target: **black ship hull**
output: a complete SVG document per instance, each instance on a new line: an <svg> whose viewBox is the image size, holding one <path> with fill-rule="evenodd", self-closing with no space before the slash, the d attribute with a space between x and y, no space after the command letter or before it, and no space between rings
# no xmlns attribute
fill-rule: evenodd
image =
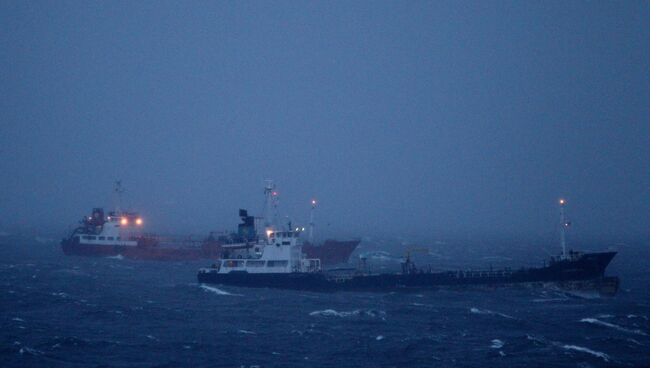
<svg viewBox="0 0 650 368"><path fill-rule="evenodd" d="M618 288L618 278L604 276L606 268L617 252L604 252L582 254L570 260L557 260L546 266L537 268L524 268L516 270L506 269L499 270L430 272L411 268L402 273L388 274L373 274L351 273L346 274L327 272L301 273L253 273L241 272L220 273L215 269L202 269L198 275L198 282L248 287L257 287L322 291L390 291L434 288L448 286L487 286L492 287L521 284L538 284L553 283L575 287L586 285L604 289L606 294L614 294Z"/></svg>

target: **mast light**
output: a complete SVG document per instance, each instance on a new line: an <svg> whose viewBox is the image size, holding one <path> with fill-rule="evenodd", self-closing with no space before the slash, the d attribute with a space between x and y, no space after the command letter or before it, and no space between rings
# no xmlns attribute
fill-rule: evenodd
<svg viewBox="0 0 650 368"><path fill-rule="evenodd" d="M563 198L559 200L559 204L562 205L564 205L566 203L565 198L564 200Z"/></svg>
<svg viewBox="0 0 650 368"><path fill-rule="evenodd" d="M140 218L138 218L135 220L136 224L137 225L141 225L143 224L143 220Z"/></svg>
<svg viewBox="0 0 650 368"><path fill-rule="evenodd" d="M126 218L122 218L120 222L122 226L123 225L127 225L128 223L128 219Z"/></svg>

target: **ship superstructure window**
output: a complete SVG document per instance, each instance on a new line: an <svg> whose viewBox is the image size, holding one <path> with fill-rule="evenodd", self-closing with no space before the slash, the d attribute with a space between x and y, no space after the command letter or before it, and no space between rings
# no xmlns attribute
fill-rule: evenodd
<svg viewBox="0 0 650 368"><path fill-rule="evenodd" d="M83 236L83 239L88 240L94 240L97 238L94 236Z"/></svg>
<svg viewBox="0 0 650 368"><path fill-rule="evenodd" d="M265 263L265 261L261 260L250 260L246 262L246 266L249 267L264 267Z"/></svg>
<svg viewBox="0 0 650 368"><path fill-rule="evenodd" d="M223 266L227 268L243 267L244 265L244 261L236 260L229 260L223 262Z"/></svg>
<svg viewBox="0 0 650 368"><path fill-rule="evenodd" d="M104 236L100 236L99 239L100 240L105 240L105 237Z"/></svg>
<svg viewBox="0 0 650 368"><path fill-rule="evenodd" d="M283 260L279 261L268 261L267 266L270 267L285 267L288 265L288 261L286 260Z"/></svg>
<svg viewBox="0 0 650 368"><path fill-rule="evenodd" d="M114 237L107 237L108 240L114 240Z"/></svg>
<svg viewBox="0 0 650 368"><path fill-rule="evenodd" d="M283 240L282 245L289 245L292 243L289 241L284 241Z"/></svg>

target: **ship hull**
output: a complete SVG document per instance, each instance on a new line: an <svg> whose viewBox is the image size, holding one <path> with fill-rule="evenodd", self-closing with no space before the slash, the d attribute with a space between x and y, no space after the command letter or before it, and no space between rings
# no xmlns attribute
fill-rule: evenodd
<svg viewBox="0 0 650 368"><path fill-rule="evenodd" d="M127 246L115 244L88 244L80 243L71 239L67 239L60 242L65 255L93 257L104 257L121 256L128 259L160 261L185 261L206 259L219 260L222 247L219 243L205 241L201 247L162 247L155 244L148 239L138 241L138 246ZM321 265L329 266L346 262L359 243L359 241L344 241L328 240L321 245L304 245L303 250L309 258L316 258L321 259Z"/></svg>
<svg viewBox="0 0 650 368"><path fill-rule="evenodd" d="M149 241L138 241L138 245L129 246L114 244L87 244L81 243L71 240L63 240L61 246L64 254L71 256L100 257L109 257L120 256L128 259L139 260L162 261L188 261L206 259L214 259L216 251L206 247L186 248L161 247Z"/></svg>
<svg viewBox="0 0 650 368"><path fill-rule="evenodd" d="M309 273L264 273L258 274L243 272L220 273L215 270L203 269L198 274L198 282L238 286L321 291L383 291L416 290L449 286L483 286L494 287L521 284L541 285L554 282L558 285L574 283L607 287L611 295L618 289L618 278L604 278L605 269L615 255L615 252L585 254L576 261L560 261L545 267L513 270L481 271L425 272L416 272L397 274L378 274L374 275L360 274L342 275L325 272Z"/></svg>

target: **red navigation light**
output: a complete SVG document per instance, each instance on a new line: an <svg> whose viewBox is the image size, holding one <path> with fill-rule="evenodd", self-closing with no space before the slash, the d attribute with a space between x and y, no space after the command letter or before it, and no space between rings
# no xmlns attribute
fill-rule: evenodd
<svg viewBox="0 0 650 368"><path fill-rule="evenodd" d="M276 191L272 192L273 197L274 196L277 196L279 194L277 193L279 192Z"/></svg>
<svg viewBox="0 0 650 368"><path fill-rule="evenodd" d="M137 225L142 225L143 221L141 218L137 218L135 221Z"/></svg>
<svg viewBox="0 0 650 368"><path fill-rule="evenodd" d="M123 225L127 225L128 223L128 219L126 218L122 218L120 222Z"/></svg>

